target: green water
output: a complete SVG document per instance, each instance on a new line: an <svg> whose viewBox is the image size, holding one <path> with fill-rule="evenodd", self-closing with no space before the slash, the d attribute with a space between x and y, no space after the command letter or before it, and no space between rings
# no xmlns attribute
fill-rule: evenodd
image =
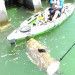
<svg viewBox="0 0 75 75"><path fill-rule="evenodd" d="M6 38L9 34L10 33L20 25L22 21L23 21L28 18L32 15L33 11L30 11L22 7L20 8L21 7L15 8L17 7L10 7L12 8L7 8L8 16L9 16L9 20L11 24L12 25L3 31L0 31L0 75L47 75L44 71L40 71L40 69L29 60L26 54L26 42L28 41L23 40L22 42L18 44L14 47L11 47L9 43ZM71 17L66 20L66 21L56 28L42 35L35 37L36 40L40 41L40 43L46 46L50 51L50 55L55 58L58 59L68 50L75 41L75 11L74 11ZM67 55L61 62L60 64L59 71L61 73L55 74L58 75L75 75L75 47L73 47L69 53ZM50 5L44 1L42 1L43 5L43 9L44 9L48 6Z"/></svg>

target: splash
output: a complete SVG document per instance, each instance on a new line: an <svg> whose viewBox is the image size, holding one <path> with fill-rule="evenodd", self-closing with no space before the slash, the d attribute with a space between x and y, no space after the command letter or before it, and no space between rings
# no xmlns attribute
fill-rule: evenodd
<svg viewBox="0 0 75 75"><path fill-rule="evenodd" d="M7 54L1 56L2 58L7 56Z"/></svg>

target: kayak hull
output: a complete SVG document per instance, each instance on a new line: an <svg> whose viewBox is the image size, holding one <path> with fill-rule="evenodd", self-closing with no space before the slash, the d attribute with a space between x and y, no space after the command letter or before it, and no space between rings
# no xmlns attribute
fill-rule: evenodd
<svg viewBox="0 0 75 75"><path fill-rule="evenodd" d="M74 5L70 3L66 3L68 4L64 4L63 12L62 12L61 16L54 21L48 21L46 22L42 20L44 19L41 18L37 19L40 15L42 12L38 13L37 14L32 16L27 20L24 21L20 26L20 27L13 31L7 38L10 42L10 43L15 42L16 42L17 39L18 40L28 38L42 34L48 31L48 30L52 30L54 28L59 25L61 25L61 23L62 23L71 15L74 10ZM21 32L19 29L24 26L28 26L27 25L31 27L31 30L26 32L25 30L25 32ZM38 22L38 20L40 21L41 20L41 22ZM11 41L11 40L15 40L15 41ZM47 7L46 11L48 9ZM45 12L45 11L44 10L44 12ZM36 24L35 25L35 23L36 23ZM39 20L39 19L40 19L40 20Z"/></svg>

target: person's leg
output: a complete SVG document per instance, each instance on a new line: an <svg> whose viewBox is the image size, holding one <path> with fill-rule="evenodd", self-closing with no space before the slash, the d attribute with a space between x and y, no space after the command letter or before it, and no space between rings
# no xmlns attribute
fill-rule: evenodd
<svg viewBox="0 0 75 75"><path fill-rule="evenodd" d="M60 11L56 10L52 20L55 20L58 16L59 13L60 15Z"/></svg>
<svg viewBox="0 0 75 75"><path fill-rule="evenodd" d="M50 13L48 8L47 10L46 8L45 12L45 16L44 14L45 18L45 22L47 22L49 18Z"/></svg>

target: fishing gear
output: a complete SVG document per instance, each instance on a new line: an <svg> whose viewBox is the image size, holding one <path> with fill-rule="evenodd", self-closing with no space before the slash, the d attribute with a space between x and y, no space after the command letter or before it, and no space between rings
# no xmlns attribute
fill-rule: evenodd
<svg viewBox="0 0 75 75"><path fill-rule="evenodd" d="M59 61L63 60L63 59L73 47L75 44L75 42L68 50L60 59Z"/></svg>

